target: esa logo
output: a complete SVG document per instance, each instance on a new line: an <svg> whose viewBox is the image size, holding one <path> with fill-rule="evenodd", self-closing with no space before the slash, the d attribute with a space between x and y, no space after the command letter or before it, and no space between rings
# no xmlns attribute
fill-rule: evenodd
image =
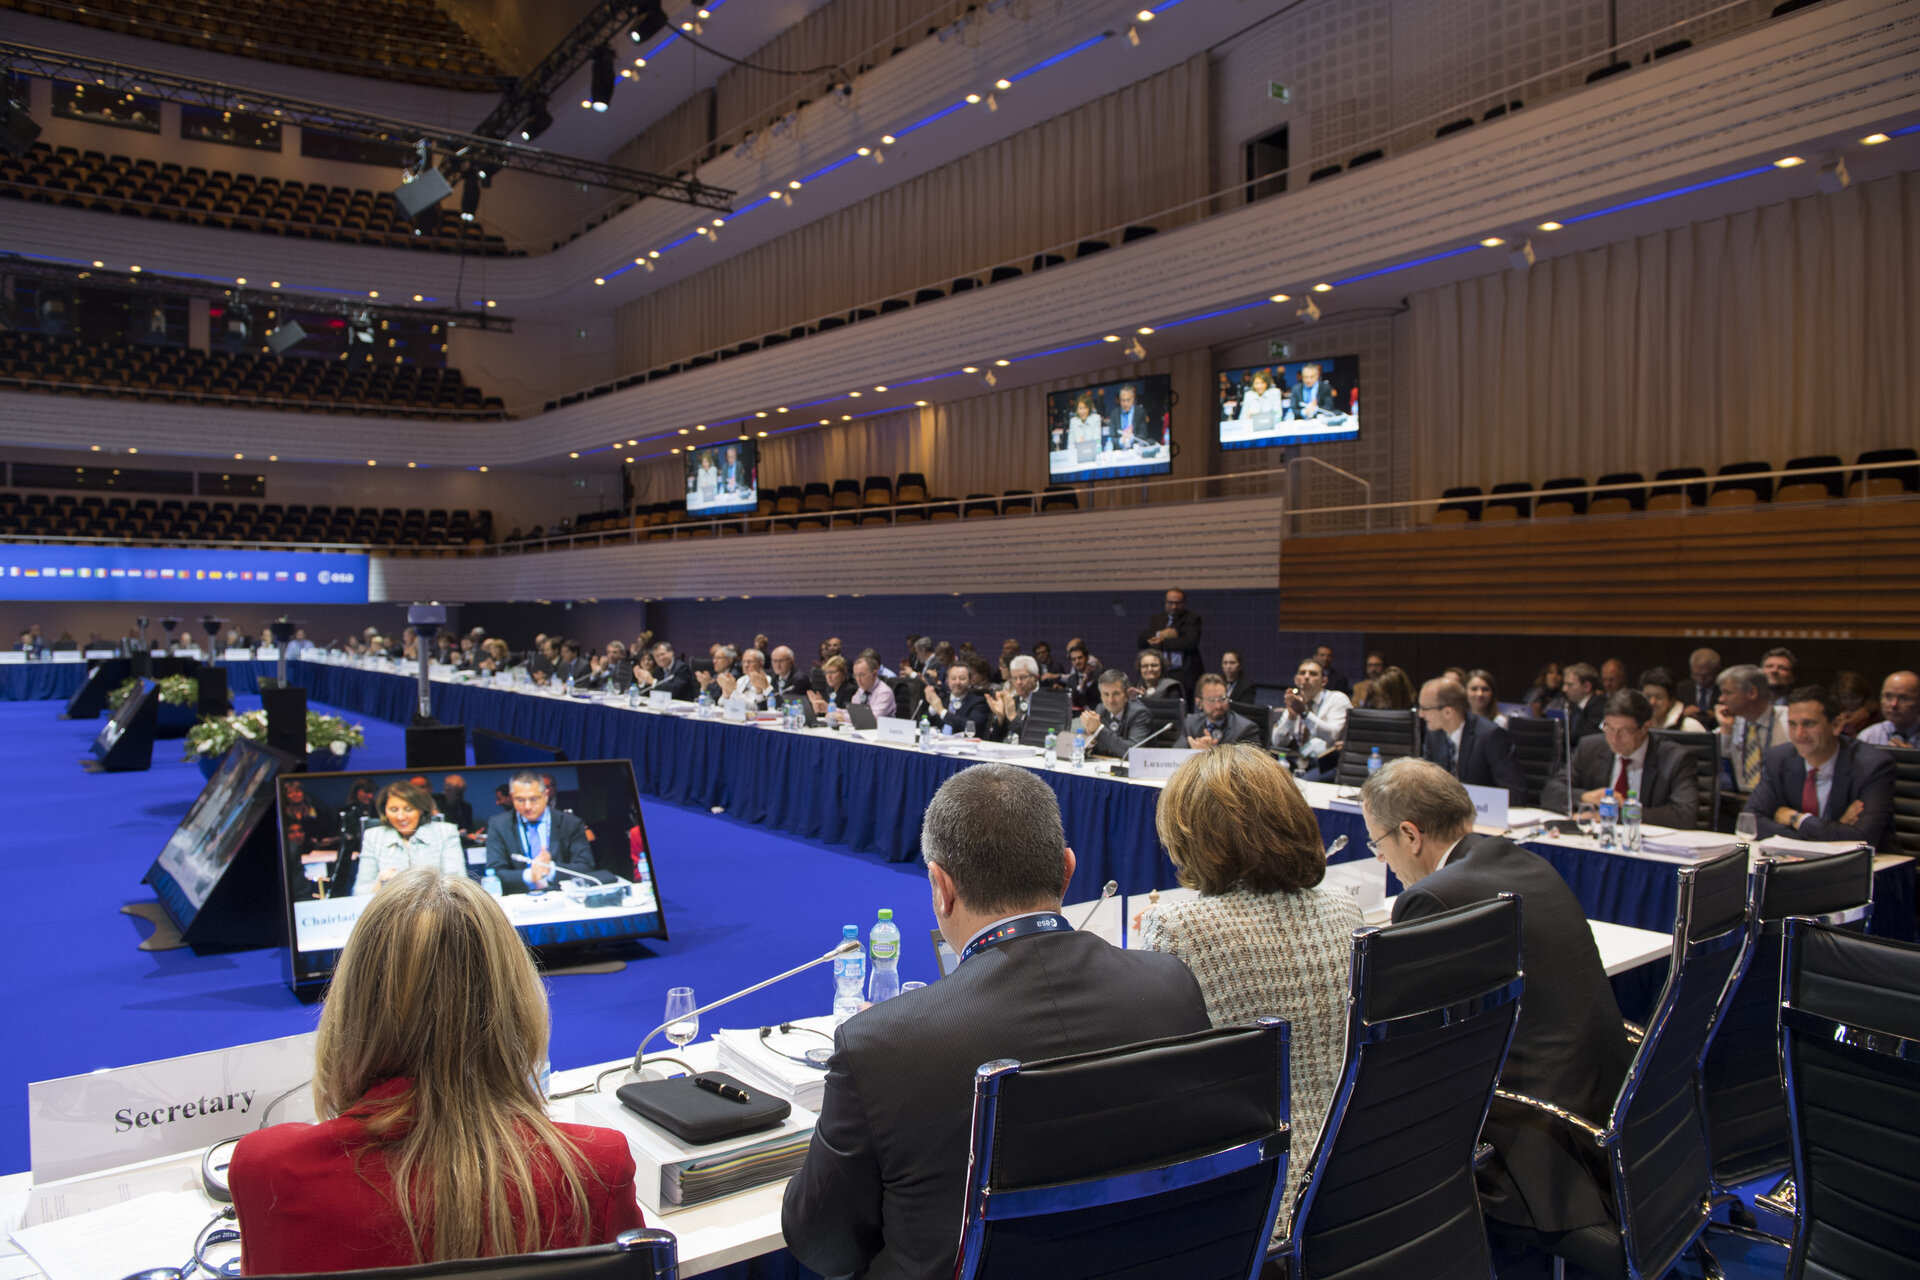
<svg viewBox="0 0 1920 1280"><path fill-rule="evenodd" d="M317 581L320 585L339 584L351 584L355 579L353 573L347 572L322 570L317 573Z"/></svg>

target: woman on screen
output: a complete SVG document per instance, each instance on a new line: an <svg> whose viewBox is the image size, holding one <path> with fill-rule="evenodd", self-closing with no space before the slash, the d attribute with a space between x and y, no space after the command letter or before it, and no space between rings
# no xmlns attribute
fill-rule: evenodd
<svg viewBox="0 0 1920 1280"><path fill-rule="evenodd" d="M1100 442L1103 422L1099 414L1095 412L1092 397L1082 394L1075 399L1073 413L1068 423L1068 446L1084 453L1090 448L1097 452Z"/></svg>
<svg viewBox="0 0 1920 1280"><path fill-rule="evenodd" d="M710 504L715 500L720 482L720 477L713 452L709 450L701 454L696 480L698 502L701 506Z"/></svg>
<svg viewBox="0 0 1920 1280"><path fill-rule="evenodd" d="M451 876L465 876L465 859L456 828L450 823L433 820L437 809L431 793L409 781L394 781L380 792L375 805L383 821L365 829L352 896L370 895L410 867L431 866Z"/></svg>
<svg viewBox="0 0 1920 1280"><path fill-rule="evenodd" d="M1284 393L1276 387L1273 375L1265 370L1257 370L1248 376L1247 388L1240 407L1240 419L1245 420L1265 415L1276 422L1281 418L1285 402Z"/></svg>
<svg viewBox="0 0 1920 1280"><path fill-rule="evenodd" d="M529 953L500 908L467 878L416 867L400 874L362 913L346 943L320 1021L312 1076L318 1124L285 1123L247 1134L233 1153L229 1180L241 1230L244 1274L270 1274L365 1269L600 1244L643 1225L634 1190L635 1167L625 1139L614 1131L549 1121L538 1081L550 1037L547 998Z"/></svg>

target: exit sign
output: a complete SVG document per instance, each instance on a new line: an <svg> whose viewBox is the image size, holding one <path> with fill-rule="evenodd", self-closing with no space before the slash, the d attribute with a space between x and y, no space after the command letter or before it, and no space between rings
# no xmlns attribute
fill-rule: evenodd
<svg viewBox="0 0 1920 1280"><path fill-rule="evenodd" d="M1288 86L1280 82L1270 82L1268 88L1269 97L1277 101L1284 102L1290 102L1290 90Z"/></svg>
<svg viewBox="0 0 1920 1280"><path fill-rule="evenodd" d="M1274 340L1269 342L1269 360L1284 361L1290 358L1291 353L1290 344L1283 341Z"/></svg>

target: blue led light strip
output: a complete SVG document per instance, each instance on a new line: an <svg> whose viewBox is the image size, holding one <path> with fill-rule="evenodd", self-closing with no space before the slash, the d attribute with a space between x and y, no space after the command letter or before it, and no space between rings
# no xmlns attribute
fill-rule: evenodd
<svg viewBox="0 0 1920 1280"><path fill-rule="evenodd" d="M1483 249L1478 243L1410 260L1386 267L1335 280L1333 284L1342 286L1380 277L1416 267L1473 253Z"/></svg>
<svg viewBox="0 0 1920 1280"><path fill-rule="evenodd" d="M1572 226L1611 214L1649 205L1680 196L1725 185L1748 178L1776 172L1776 166L1767 164L1642 197L1622 203L1559 219L1563 226Z"/></svg>

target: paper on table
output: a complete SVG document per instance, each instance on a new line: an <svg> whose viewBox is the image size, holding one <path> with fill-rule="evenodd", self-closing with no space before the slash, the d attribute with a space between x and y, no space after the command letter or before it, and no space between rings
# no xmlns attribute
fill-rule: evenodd
<svg viewBox="0 0 1920 1280"><path fill-rule="evenodd" d="M1712 857L1733 850L1738 843L1735 838L1720 832L1642 827L1642 851L1698 858Z"/></svg>
<svg viewBox="0 0 1920 1280"><path fill-rule="evenodd" d="M1863 842L1856 840L1830 841L1815 841L1777 835L1767 837L1757 843L1757 847L1768 852L1796 854L1804 856L1829 856L1847 852L1863 847Z"/></svg>
<svg viewBox="0 0 1920 1280"><path fill-rule="evenodd" d="M128 1275L146 1268L178 1265L192 1254L195 1238L211 1217L204 1195L197 1191L176 1191L145 1195L113 1207L18 1230L12 1236L49 1280L89 1280Z"/></svg>

